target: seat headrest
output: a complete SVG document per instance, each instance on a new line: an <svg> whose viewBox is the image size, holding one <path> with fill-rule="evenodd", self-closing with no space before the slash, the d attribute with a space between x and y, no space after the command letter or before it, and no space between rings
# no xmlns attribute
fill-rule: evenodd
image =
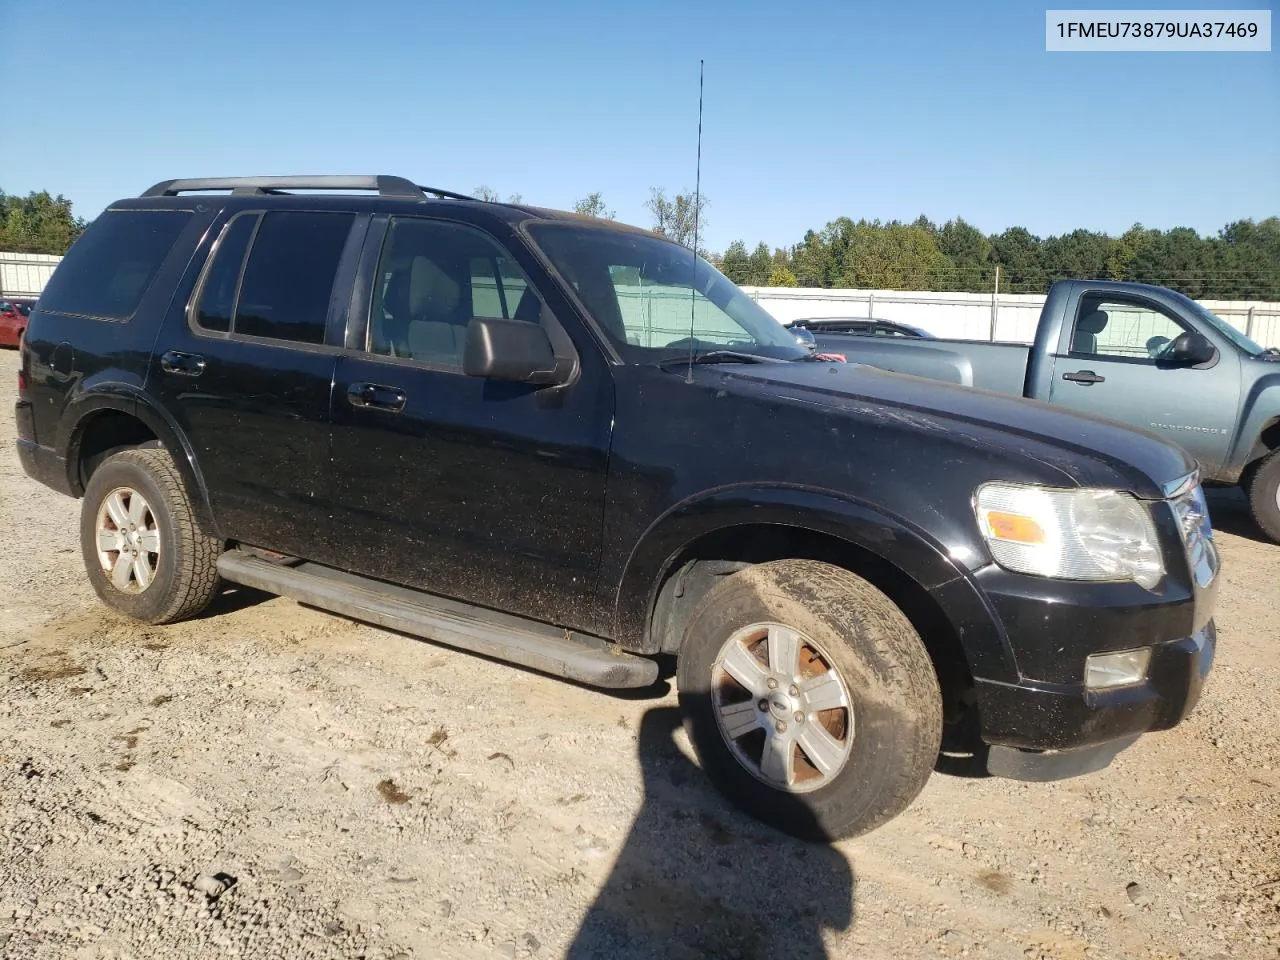
<svg viewBox="0 0 1280 960"><path fill-rule="evenodd" d="M1095 310L1084 315L1077 321L1076 331L1080 333L1099 334L1106 327L1110 317L1107 312L1100 310Z"/></svg>
<svg viewBox="0 0 1280 960"><path fill-rule="evenodd" d="M409 310L414 317L443 317L455 312L461 298L460 285L433 261L424 256L416 256L411 263L409 287Z"/></svg>

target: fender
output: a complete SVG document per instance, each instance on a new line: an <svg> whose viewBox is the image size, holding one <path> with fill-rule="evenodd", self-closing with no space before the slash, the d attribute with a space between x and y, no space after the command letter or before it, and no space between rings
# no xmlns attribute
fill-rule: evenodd
<svg viewBox="0 0 1280 960"><path fill-rule="evenodd" d="M69 484L75 496L83 496L83 491L76 468L83 434L95 414L107 410L120 411L133 417L148 427L170 453L189 491L193 492L192 501L200 520L217 535L221 536L211 507L207 487L188 438L173 418L137 385L117 381L95 383L90 389L79 392L67 405L61 418L56 448L59 457L65 461Z"/></svg>
<svg viewBox="0 0 1280 960"><path fill-rule="evenodd" d="M798 486L750 484L721 487L700 493L676 504L651 524L631 551L615 599L615 641L627 649L645 649L658 590L683 548L704 535L735 526L770 524L802 528L844 541L890 563L932 595L959 636L975 676L1016 679L1017 673L1011 646L998 619L967 569L957 566L944 547L907 520L887 514L876 507L829 491Z"/></svg>
<svg viewBox="0 0 1280 960"><path fill-rule="evenodd" d="M1280 373L1269 373L1259 377L1250 384L1241 401L1241 414L1227 459L1224 480L1234 480L1252 463L1267 455L1271 449L1264 434L1268 434L1273 426L1280 421Z"/></svg>

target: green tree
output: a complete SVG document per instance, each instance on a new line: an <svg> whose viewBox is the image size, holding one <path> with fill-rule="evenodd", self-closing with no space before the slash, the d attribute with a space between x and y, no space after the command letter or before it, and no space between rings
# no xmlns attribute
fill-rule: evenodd
<svg viewBox="0 0 1280 960"><path fill-rule="evenodd" d="M990 239L993 249L993 257L1002 266L1001 290L1005 292L1022 293L1041 293L1047 286L1047 277L1043 265L1040 239L1022 227L1013 227Z"/></svg>
<svg viewBox="0 0 1280 960"><path fill-rule="evenodd" d="M482 185L475 188L472 192L472 197L488 202L504 202L496 191L486 185ZM519 204L523 202L522 194L514 193L508 196L506 203Z"/></svg>
<svg viewBox="0 0 1280 960"><path fill-rule="evenodd" d="M0 249L9 252L64 255L86 227L85 221L74 216L71 202L61 195L52 196L46 191L33 192L24 197L6 194L0 190Z"/></svg>
<svg viewBox="0 0 1280 960"><path fill-rule="evenodd" d="M740 239L730 244L726 250L718 266L722 273L735 284L744 285L750 283L751 267L751 259L747 253L745 243Z"/></svg>
<svg viewBox="0 0 1280 960"><path fill-rule="evenodd" d="M768 284L768 280L773 268L773 258L766 244L762 241L757 246L750 256L749 260L750 264L749 281L750 285L763 286Z"/></svg>
<svg viewBox="0 0 1280 960"><path fill-rule="evenodd" d="M1049 279L1094 279L1106 276L1107 266L1119 241L1102 234L1078 229L1068 234L1049 238L1042 244L1042 260Z"/></svg>
<svg viewBox="0 0 1280 960"><path fill-rule="evenodd" d="M805 232L802 242L795 247L792 256L793 271L800 286L809 287L828 287L827 279L830 272L831 250L823 236L812 230Z"/></svg>
<svg viewBox="0 0 1280 960"><path fill-rule="evenodd" d="M774 287L797 287L798 283L796 275L784 265L780 264L775 264L772 268L768 279L767 286Z"/></svg>
<svg viewBox="0 0 1280 960"><path fill-rule="evenodd" d="M657 233L684 246L693 248L696 231L700 236L705 230L707 223L705 209L710 204L706 196L696 197L691 191L676 194L674 198L668 198L663 188L651 187L649 199L645 205L652 215L652 228ZM699 255L704 252L699 244Z"/></svg>
<svg viewBox="0 0 1280 960"><path fill-rule="evenodd" d="M962 219L958 217L945 223L938 233L938 248L952 265L953 273L948 277L939 277L944 283L949 281L951 289L966 291L985 291L990 289L994 270L992 244L982 232Z"/></svg>
<svg viewBox="0 0 1280 960"><path fill-rule="evenodd" d="M615 219L616 211L607 207L600 192L593 192L575 203L574 210L578 214L605 219Z"/></svg>

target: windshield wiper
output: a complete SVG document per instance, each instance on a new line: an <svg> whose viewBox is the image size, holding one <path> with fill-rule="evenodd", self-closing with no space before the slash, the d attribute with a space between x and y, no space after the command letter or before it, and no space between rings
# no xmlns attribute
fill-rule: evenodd
<svg viewBox="0 0 1280 960"><path fill-rule="evenodd" d="M675 356L663 358L658 361L659 366L665 366L682 364L686 365L690 363L697 364L738 363L758 363L765 362L766 358L747 353L725 350L713 350L691 356Z"/></svg>

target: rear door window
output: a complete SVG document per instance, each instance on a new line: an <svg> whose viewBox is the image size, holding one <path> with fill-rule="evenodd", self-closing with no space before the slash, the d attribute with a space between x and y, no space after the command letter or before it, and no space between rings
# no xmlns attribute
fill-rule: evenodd
<svg viewBox="0 0 1280 960"><path fill-rule="evenodd" d="M264 214L244 269L231 333L311 344L323 344L330 300L338 263L355 219L354 214L319 212L274 211Z"/></svg>
<svg viewBox="0 0 1280 960"><path fill-rule="evenodd" d="M41 310L116 321L128 320L132 317L169 251L192 215L192 211L172 210L109 210L100 215L74 244L55 270L40 298Z"/></svg>

